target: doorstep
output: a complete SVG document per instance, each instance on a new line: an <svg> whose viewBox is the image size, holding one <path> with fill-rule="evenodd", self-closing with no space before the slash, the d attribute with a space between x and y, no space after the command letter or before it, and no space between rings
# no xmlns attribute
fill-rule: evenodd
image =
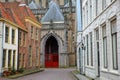
<svg viewBox="0 0 120 80"><path fill-rule="evenodd" d="M72 73L77 79L78 80L95 80L91 78L79 73L75 73L77 72L72 71Z"/></svg>

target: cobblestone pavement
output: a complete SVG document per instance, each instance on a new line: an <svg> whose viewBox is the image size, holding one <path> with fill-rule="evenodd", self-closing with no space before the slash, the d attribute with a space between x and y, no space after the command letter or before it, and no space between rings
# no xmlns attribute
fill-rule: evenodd
<svg viewBox="0 0 120 80"><path fill-rule="evenodd" d="M45 69L45 71L33 74L18 78L19 79L11 79L14 80L78 80L72 75L71 71L75 69L60 69L52 68L54 69L50 68L49 69ZM10 79L3 79L1 78L0 80L12 80Z"/></svg>

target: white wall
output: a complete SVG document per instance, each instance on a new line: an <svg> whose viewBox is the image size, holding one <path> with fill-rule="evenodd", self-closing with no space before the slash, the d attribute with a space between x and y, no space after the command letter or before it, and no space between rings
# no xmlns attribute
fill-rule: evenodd
<svg viewBox="0 0 120 80"><path fill-rule="evenodd" d="M11 25L5 23L4 26L4 34L3 45L3 49L9 50L13 50L11 51L15 50L16 51L15 60L15 69L17 69L17 66L18 62L17 64L18 56L18 28ZM5 28L6 24L8 26L10 30L8 31L10 31L9 34L9 43L5 43ZM13 28L14 30L15 28L15 44L12 44L11 41L12 40L11 36L12 32L11 34ZM8 57L6 57L7 60L6 61L6 66L7 64L6 68L8 65L7 61L8 62ZM12 55L13 57L13 52ZM13 62L12 61L12 63L13 63ZM3 68L3 70L4 70L4 69Z"/></svg>

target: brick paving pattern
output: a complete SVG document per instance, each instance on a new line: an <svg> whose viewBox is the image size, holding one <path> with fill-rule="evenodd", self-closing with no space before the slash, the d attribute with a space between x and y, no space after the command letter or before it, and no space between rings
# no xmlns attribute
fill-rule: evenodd
<svg viewBox="0 0 120 80"><path fill-rule="evenodd" d="M50 68L49 69L45 69L45 71L33 74L21 77L17 79L4 79L0 78L0 80L78 80L72 75L71 71L75 69L57 69L53 68L55 69Z"/></svg>

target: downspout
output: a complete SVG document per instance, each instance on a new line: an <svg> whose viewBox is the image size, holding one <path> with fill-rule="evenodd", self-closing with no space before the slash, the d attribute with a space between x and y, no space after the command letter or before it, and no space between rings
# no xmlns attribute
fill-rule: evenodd
<svg viewBox="0 0 120 80"><path fill-rule="evenodd" d="M17 71L19 68L19 27L18 29L18 54L17 58L18 56L17 65Z"/></svg>

